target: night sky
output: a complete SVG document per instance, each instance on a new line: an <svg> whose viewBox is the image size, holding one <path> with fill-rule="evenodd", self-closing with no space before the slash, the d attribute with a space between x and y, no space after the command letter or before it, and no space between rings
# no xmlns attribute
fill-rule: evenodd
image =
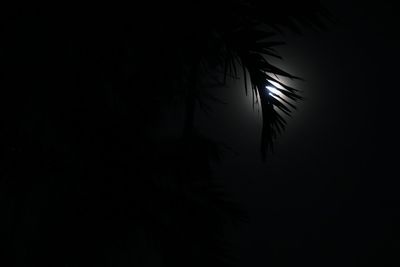
<svg viewBox="0 0 400 267"><path fill-rule="evenodd" d="M227 225L227 238L232 246L227 250L234 255L239 266L400 266L399 160L398 101L400 96L398 82L400 36L398 28L398 8L393 1L322 1L333 17L325 20L327 29L313 30L303 26L301 35L287 29L275 37L287 43L276 48L284 60L272 60L278 67L305 80L283 80L289 85L300 90L304 100L295 103L297 108L287 120L287 128L275 141L274 148L263 161L260 151L262 121L261 107L245 94L243 77L228 80L227 85L206 89L225 104L212 102L209 114L196 109L194 124L199 133L223 145L220 163L211 163L209 173L208 160L195 153L210 144L203 140L190 146L176 138L182 131L184 103L180 102L171 108L163 103L170 93L163 86L172 88L181 81L171 77L182 59L164 52L182 45L182 54L191 55L184 44L193 42L190 32L181 41L179 31L152 37L152 20L137 15L131 27L119 28L108 21L98 25L92 22L103 16L97 15L85 25L90 29L101 29L90 33L61 21L60 26L49 26L45 19L30 24L22 19L5 26L7 39L0 53L4 60L4 83L10 90L0 93L2 108L2 162L0 188L2 216L0 254L13 262L4 266L127 266L137 261L139 266L186 266L187 261L205 256L193 266L202 266L214 257L208 254L208 243L201 244L220 217L208 200L208 184L194 193L190 191L204 178L215 177L224 190L247 215L245 221L235 226ZM48 42L42 42L50 32L56 36ZM36 89L26 94L22 93L25 87ZM126 32L138 34L124 40ZM37 176L38 180L26 178L27 174ZM145 56L140 49L154 53ZM195 182L183 180L186 176L193 178ZM185 8L198 8L186 3ZM154 117L162 121L153 124Z"/></svg>
<svg viewBox="0 0 400 267"><path fill-rule="evenodd" d="M398 136L397 124L398 120L397 102L399 95L397 82L399 55L399 38L395 5L385 2L376 3L348 1L344 2L327 1L326 5L334 16L336 22L330 24L327 32L318 33L307 31L304 35L284 34L287 45L279 49L285 60L279 63L282 68L304 78L305 82L294 82L295 86L302 89L305 100L298 104L298 109L289 120L287 131L278 139L275 151L264 164L257 154L259 142L260 120L256 109L252 113L251 98L246 99L239 87L236 93L226 93L225 98L232 105L222 108L211 130L219 129L223 138L228 137L236 154L231 156L219 170L249 210L251 223L241 232L240 245L243 250L243 266L296 266L302 264L314 266L399 266L399 243L398 168L397 164ZM239 80L235 85L242 86Z"/></svg>

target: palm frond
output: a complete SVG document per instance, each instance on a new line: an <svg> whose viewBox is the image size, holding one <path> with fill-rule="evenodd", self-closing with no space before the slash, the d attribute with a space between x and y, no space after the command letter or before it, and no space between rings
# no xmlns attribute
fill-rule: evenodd
<svg viewBox="0 0 400 267"><path fill-rule="evenodd" d="M223 42L223 55L225 62L224 84L227 77L237 77L236 63L241 67L244 80L244 90L248 95L248 81L250 81L253 99L253 104L260 102L263 116L263 125L261 141L261 152L264 158L269 150L272 150L275 138L285 129L286 119L282 116L290 116L292 111L296 108L295 103L302 99L299 90L284 83L278 77L287 78L293 80L302 80L302 78L287 72L269 62L270 57L283 59L274 48L285 43L277 39L277 33L281 32L286 29L300 33L303 26L317 30L325 28L324 18L330 19L330 15L317 0L305 1L294 3L249 0L247 1L237 1L231 6L233 14L237 15L237 22L229 25L233 27L221 27L220 35ZM277 94L269 93L267 87L273 87Z"/></svg>

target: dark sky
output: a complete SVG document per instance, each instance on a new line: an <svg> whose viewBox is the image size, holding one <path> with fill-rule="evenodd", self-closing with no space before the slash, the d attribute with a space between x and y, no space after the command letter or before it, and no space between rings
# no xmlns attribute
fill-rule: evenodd
<svg viewBox="0 0 400 267"><path fill-rule="evenodd" d="M159 259L152 254L140 255L148 249L139 242L147 239L144 233L148 221L136 220L137 211L155 223L149 234L166 220L167 231L159 231L164 256L185 264L196 247L205 249L209 243L197 245L196 240L206 240L214 214L207 201L189 214L198 200L184 195L186 187L180 187L180 180L187 172L195 178L209 177L207 161L195 152L209 153L196 138L179 140L159 144L146 135L182 134L176 124L183 125L182 105L168 115L159 128L166 132L154 131L153 119L160 115L164 99L168 99L164 85L174 88L174 78L178 77L180 63L171 65L176 54L167 54L154 73L154 60L170 47L173 51L185 48L179 33L186 25L171 23L182 27L172 32L171 42L157 43L171 36L160 27L155 29L163 38L152 34L150 22L128 14L135 19L124 27L112 28L125 20L113 20L113 14L98 25L86 17L84 8L81 15L84 27L72 27L55 13L48 18L28 9L27 18L14 16L4 37L6 70L4 79L9 88L3 91L0 105L7 128L1 135L5 147L2 159L8 164L0 188L0 208L7 219L0 221L1 234L12 239L0 238L0 253L7 258L19 258L17 264L27 266L24 261L41 262L77 262L81 259L105 263L99 249L110 250L109 261L132 253L146 260ZM400 266L398 153L398 73L400 39L397 24L397 6L389 2L325 0L336 22L327 22L328 30L319 32L305 30L301 35L285 32L281 37L288 44L278 49L285 60L275 63L290 73L302 77L306 81L289 81L292 86L301 89L305 100L297 104L298 109L288 121L287 129L276 141L275 151L263 162L260 155L261 115L257 106L253 111L251 95L246 97L242 80L231 81L228 87L212 89L214 94L227 104L214 104L208 117L196 110L195 125L202 133L229 146L220 165L214 167L216 177L222 178L229 192L248 213L249 221L232 231L233 250L244 266ZM133 245L123 244L125 251L120 252L114 240L135 240ZM145 85L158 90L130 90L131 82L141 88ZM175 232L194 234L177 240L174 247ZM187 44L198 45L189 32ZM197 188L195 180L182 182ZM161 185L148 184L147 176ZM39 89L23 94L25 87ZM48 19L55 19L62 24L50 24ZM149 242L148 253L156 251ZM196 26L198 16L189 19ZM153 11L164 12L157 4ZM134 46L118 47L119 42L126 44ZM190 47L181 54L190 55ZM192 255L204 255L201 249ZM136 33L125 40L126 33ZM197 8L188 1L186 7ZM98 86L105 90L90 91ZM94 12L94 18L103 16ZM131 203L140 203L132 209Z"/></svg>
<svg viewBox="0 0 400 267"><path fill-rule="evenodd" d="M221 89L220 97L229 104L215 108L215 113L207 119L204 130L230 146L234 152L220 167L217 173L226 178L232 189L250 212L250 223L242 230L239 240L243 256L243 266L291 266L303 264L321 266L398 266L399 237L398 174L397 166L398 140L396 103L399 96L397 78L399 59L399 36L396 22L395 5L387 2L351 1L325 1L337 22L328 24L330 29L326 32L318 33L307 31L302 35L286 34L282 37L288 44L279 49L285 60L278 63L283 69L302 77L307 81L292 84L303 90L304 101L298 105L298 110L288 122L287 131L278 139L275 153L264 164L259 156L260 115L251 109L251 97L245 97L241 81L233 82L229 88Z"/></svg>

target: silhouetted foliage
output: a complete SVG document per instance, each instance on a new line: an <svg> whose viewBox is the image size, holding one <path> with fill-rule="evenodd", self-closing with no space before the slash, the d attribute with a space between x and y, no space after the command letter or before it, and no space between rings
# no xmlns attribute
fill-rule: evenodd
<svg viewBox="0 0 400 267"><path fill-rule="evenodd" d="M280 91L291 100L301 99L296 90L279 82L274 75L297 78L271 65L264 56L279 57L273 49L278 43L269 39L279 30L299 30L299 24L321 26L319 13L324 11L316 1L304 1L300 4L266 1L197 1L175 4L168 2L115 8L107 5L42 8L38 6L2 10L3 40L1 46L2 77L0 98L1 120L1 204L3 218L1 240L4 266L204 266L212 263L221 266L234 264L224 236L227 227L245 218L244 214L230 198L212 172L212 165L220 156L221 145L197 133L194 124L196 107L207 107L207 101L215 98L200 90L210 85L210 77L215 77L222 85L227 77L237 77L239 67L251 84L252 93L258 96L261 102L264 121L262 147L264 155L276 136L284 127L285 122L274 106L288 114L290 104L264 93L269 80L278 82L285 88ZM164 135L160 127L165 111L175 103L182 103L186 108L181 133L171 138Z"/></svg>

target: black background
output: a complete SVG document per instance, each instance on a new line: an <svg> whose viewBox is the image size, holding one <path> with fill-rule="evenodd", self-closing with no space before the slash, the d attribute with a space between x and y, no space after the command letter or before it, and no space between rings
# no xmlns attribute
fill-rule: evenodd
<svg viewBox="0 0 400 267"><path fill-rule="evenodd" d="M398 112L399 89L398 82L399 47L398 8L394 2L346 1L324 1L334 18L334 22L327 22L328 30L317 32L306 30L300 35L285 31L281 37L288 44L279 49L285 60L275 63L289 72L304 78L304 82L287 82L303 90L304 101L298 104L298 109L288 121L287 130L277 139L275 152L264 163L259 154L261 122L257 107L252 109L251 97L245 97L242 80L230 81L228 86L213 90L227 105L215 104L209 116L197 112L197 127L204 133L230 147L225 154L220 165L213 165L214 173L248 213L248 222L235 229L229 238L236 245L232 249L243 266L400 266L398 153L399 149ZM119 259L121 265L131 252L122 250L124 238L134 240L133 251L149 264L158 264L159 257L153 254L153 244L141 242L147 238L145 229L157 229L142 223L139 210L170 211L163 206L166 196L150 190L146 181L131 181L129 177L143 177L160 167L161 173L180 161L165 161L162 166L152 166L139 152L132 157L131 151L146 151L145 155L151 157L152 150L142 140L155 133L149 121L159 111L151 106L163 105L159 92L137 88L133 91L121 91L119 103L109 91L100 92L87 90L81 95L82 88L108 87L107 79L116 81L116 88L130 82L162 88L165 77L175 74L167 72L174 63L169 57L157 67L165 72L147 74L162 49L150 55L132 54L142 60L135 70L137 81L132 81L123 73L128 69L113 69L112 61L124 64L124 53L101 58L98 69L92 69L102 49L113 47L126 32L142 29L139 22L147 22L136 16L136 29L115 31L107 22L94 28L100 32L91 32L92 22L86 23L87 29L72 28L68 23L52 27L44 18L30 22L27 18L42 18L39 14L31 14L15 18L6 35L1 55L5 58L2 73L7 89L0 94L3 125L1 135L3 148L1 189L2 227L2 255L14 263L6 266L24 266L28 262L36 262L31 266L55 266L59 263L79 262L86 266L100 264L118 264L109 259ZM131 40L137 48L156 49L160 40L172 47L180 44L166 42L169 36L151 36L151 31L143 27L141 34L155 43L149 48L145 40ZM168 132L181 122L178 107L164 123L162 131ZM69 43L64 42L64 31L83 44L71 57L68 53ZM164 244L165 254L180 259L182 264L191 257ZM200 221L190 221L187 232L200 239L202 235L189 227L211 222L200 214ZM166 219L186 220L185 215L167 214ZM125 122L135 121L142 131ZM120 104L128 99L133 99L132 105ZM110 258L100 253L101 249L110 253ZM24 93L25 86L35 90ZM173 235L162 238L174 241ZM57 38L49 38L53 30ZM104 108L113 107L113 114ZM124 178L119 180L109 178L115 176ZM134 209L126 203L135 203ZM80 36L72 35L76 29Z"/></svg>
<svg viewBox="0 0 400 267"><path fill-rule="evenodd" d="M230 118L224 137L231 133L239 155L230 158L221 170L250 211L250 223L241 234L240 245L244 250L243 266L293 266L301 264L320 266L398 266L399 258L398 153L398 110L399 87L397 83L400 41L396 14L398 7L392 2L349 1L325 1L337 21L330 25L330 31L317 34L309 32L302 36L286 34L287 46L280 50L286 61L279 63L285 69L305 78L305 82L295 84L304 91L305 101L299 104L299 109L289 121L288 130L278 139L276 152L264 164L256 156L258 142L254 136L260 129L257 119L257 111L252 115L235 113L233 108L215 121ZM226 97L238 106L251 108L249 103L243 103L244 92L236 97Z"/></svg>

